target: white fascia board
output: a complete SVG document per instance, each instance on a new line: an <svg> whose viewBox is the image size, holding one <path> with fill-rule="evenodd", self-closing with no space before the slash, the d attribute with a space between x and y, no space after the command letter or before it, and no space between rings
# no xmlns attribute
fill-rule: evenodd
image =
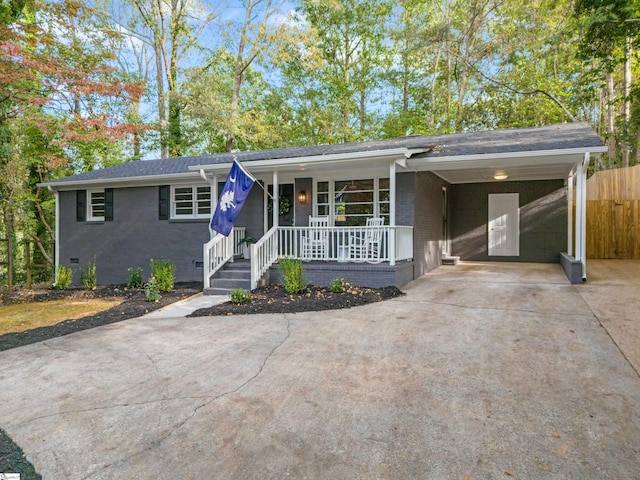
<svg viewBox="0 0 640 480"><path fill-rule="evenodd" d="M362 151L346 153L283 158L277 159L255 160L243 163L251 172L258 171L266 171L277 168L295 167L337 163L338 162L363 161L376 158L394 160L404 158L409 158L413 155L427 151L423 149L417 149L398 148L391 149L368 151ZM227 172L231 165L231 161L230 163L208 164L189 166L189 170L196 171L203 170L207 172L219 171L220 172Z"/></svg>
<svg viewBox="0 0 640 480"><path fill-rule="evenodd" d="M430 170L436 170L478 168L492 166L498 163L505 166L512 165L526 165L531 163L530 159L536 159L535 164L560 164L564 163L571 164L576 162L576 156L583 157L586 153L599 154L607 151L607 146L585 147L564 149L529 151L492 153L436 157L409 158L406 165L410 168L426 168Z"/></svg>
<svg viewBox="0 0 640 480"><path fill-rule="evenodd" d="M141 186L160 185L166 183L178 181L192 181L194 180L201 181L200 174L196 171L175 174L161 175L152 175L132 177L95 179L89 180L79 180L63 182L48 182L38 183L37 186L42 187L46 187L52 191L57 191L72 190L78 187L89 188L93 186L98 187L132 187Z"/></svg>

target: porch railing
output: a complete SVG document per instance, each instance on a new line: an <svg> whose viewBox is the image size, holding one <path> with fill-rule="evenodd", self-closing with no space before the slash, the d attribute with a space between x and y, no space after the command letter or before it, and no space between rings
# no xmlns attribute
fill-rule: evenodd
<svg viewBox="0 0 640 480"><path fill-rule="evenodd" d="M220 234L216 234L212 239L203 246L203 267L204 287L207 288L211 287L210 281L211 277L228 261L232 259L234 254L234 241L235 235L224 236Z"/></svg>
<svg viewBox="0 0 640 480"><path fill-rule="evenodd" d="M240 241L245 238L246 234L246 227L234 227L233 231L233 235L234 255L238 256L242 255L243 251L243 247Z"/></svg>
<svg viewBox="0 0 640 480"><path fill-rule="evenodd" d="M408 226L356 227L294 227L278 227L277 246L278 256L298 258L305 260L318 260L344 262L368 262L372 263L387 262L393 265L400 260L408 260L413 258L413 227Z"/></svg>
<svg viewBox="0 0 640 480"><path fill-rule="evenodd" d="M278 232L278 227L272 227L259 241L251 245L251 290L257 288L257 284L264 274L278 258L278 246L277 242Z"/></svg>
<svg viewBox="0 0 640 480"><path fill-rule="evenodd" d="M413 259L413 227L408 226L382 227L273 227L256 243L251 245L251 289L256 289L259 281L265 273L279 258L286 257L299 258L305 260L316 260L346 262L367 262L374 263L387 262L394 266L396 261ZM208 289L212 277L222 266L241 252L237 248L239 240L245 237L244 229L240 227L227 237L217 234L203 247L204 269L204 286Z"/></svg>

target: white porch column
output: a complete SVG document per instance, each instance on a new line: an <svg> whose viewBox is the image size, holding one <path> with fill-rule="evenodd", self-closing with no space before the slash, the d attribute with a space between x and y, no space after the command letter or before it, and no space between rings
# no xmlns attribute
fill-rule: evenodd
<svg viewBox="0 0 640 480"><path fill-rule="evenodd" d="M569 175L567 181L567 202L568 206L567 239L567 253L569 256L573 256L573 211L574 189L575 174L573 168Z"/></svg>
<svg viewBox="0 0 640 480"><path fill-rule="evenodd" d="M391 266L395 265L396 241L396 233L395 229L396 223L396 161L394 161L390 164L389 175L389 193L390 197L389 210L390 214L389 221L390 226L389 235L389 263Z"/></svg>
<svg viewBox="0 0 640 480"><path fill-rule="evenodd" d="M278 176L278 172L274 169L273 176L273 207L272 216L273 214L272 220L273 219L272 223L274 227L279 226L279 193Z"/></svg>

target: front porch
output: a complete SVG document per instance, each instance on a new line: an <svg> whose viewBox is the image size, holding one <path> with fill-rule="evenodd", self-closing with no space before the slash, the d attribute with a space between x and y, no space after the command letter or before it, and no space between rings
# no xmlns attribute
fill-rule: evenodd
<svg viewBox="0 0 640 480"><path fill-rule="evenodd" d="M272 228L254 244L249 245L250 289L255 289L260 285L277 281L279 273L274 266L279 258L289 257L304 260L305 277L315 285L325 285L338 276L353 283L370 287L382 287L390 285L402 285L413 279L413 226L350 227L333 226L325 227L277 227ZM229 262L241 254L240 241L244 236L243 228L239 227L227 237L217 234L203 247L204 269L204 290L210 289L215 275ZM376 242L366 241L374 237Z"/></svg>

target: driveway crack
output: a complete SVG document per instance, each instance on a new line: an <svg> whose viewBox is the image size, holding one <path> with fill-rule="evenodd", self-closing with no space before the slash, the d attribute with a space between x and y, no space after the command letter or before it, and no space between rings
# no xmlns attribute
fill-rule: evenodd
<svg viewBox="0 0 640 480"><path fill-rule="evenodd" d="M165 435L153 441L140 451L112 463L102 468L108 468L120 464L154 449L159 446L194 417L200 409L220 399L238 392L244 388L257 378L263 371L265 366L272 356L291 336L289 316L285 315L286 325L286 334L279 343L276 344L266 356L258 368L257 372L237 387L231 390L227 391L215 396L193 397L183 397L158 400L151 402L144 402L128 404L121 406L140 405L180 399L199 398L207 398L208 400L194 407L192 412L181 421L173 426ZM95 471L86 475L85 479L91 478L96 473ZM86 411L99 410L100 408L84 410ZM65 412L69 414L75 412ZM115 408L113 407L104 407L107 408Z"/></svg>

